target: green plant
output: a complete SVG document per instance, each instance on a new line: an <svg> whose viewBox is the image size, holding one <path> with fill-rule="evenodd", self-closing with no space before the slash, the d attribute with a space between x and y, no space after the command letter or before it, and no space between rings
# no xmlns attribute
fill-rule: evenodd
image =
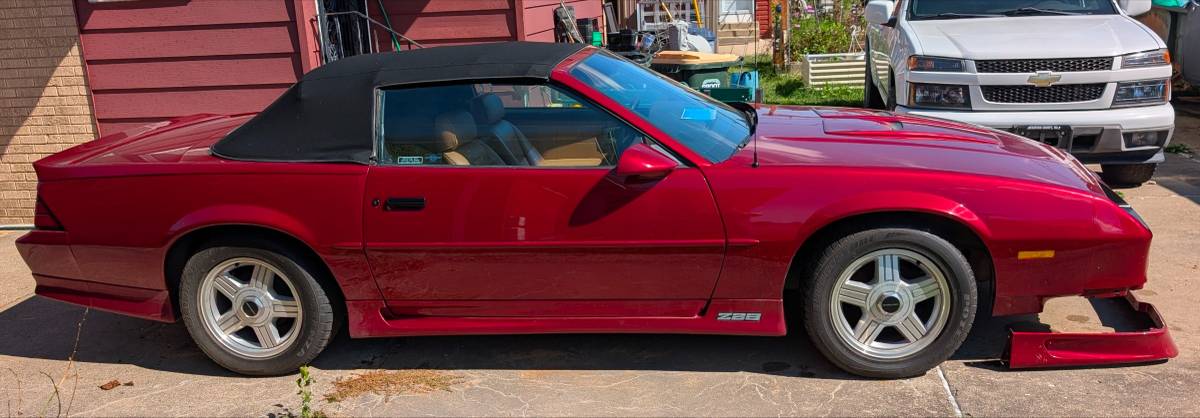
<svg viewBox="0 0 1200 418"><path fill-rule="evenodd" d="M821 9L810 12L802 9L799 4L793 4L788 49L793 61L798 59L801 55L852 52L861 51L865 32L865 22L860 0L835 0L832 9Z"/></svg>
<svg viewBox="0 0 1200 418"><path fill-rule="evenodd" d="M849 51L852 39L850 30L839 21L814 17L805 17L794 21L789 44L791 56L795 59L803 55L842 52Z"/></svg>
<svg viewBox="0 0 1200 418"><path fill-rule="evenodd" d="M326 415L318 410L313 409L312 404L313 396L311 387L315 380L311 374L309 366L305 365L300 367L299 372L299 376L296 381L298 389L297 394L301 397L300 412L300 417L305 418L314 418L323 417Z"/></svg>
<svg viewBox="0 0 1200 418"><path fill-rule="evenodd" d="M1167 146L1164 151L1168 153L1179 154L1192 154L1193 152L1187 144L1181 143L1175 143Z"/></svg>

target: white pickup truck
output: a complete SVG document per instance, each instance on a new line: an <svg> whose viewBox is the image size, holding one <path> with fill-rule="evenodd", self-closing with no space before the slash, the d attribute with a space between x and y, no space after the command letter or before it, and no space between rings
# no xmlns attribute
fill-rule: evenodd
<svg viewBox="0 0 1200 418"><path fill-rule="evenodd" d="M864 103L867 107L955 120L1005 130L1067 150L1084 163L1102 164L1102 177L1110 184L1134 185L1149 181L1174 131L1174 111L1169 103L1172 68L1165 43L1146 27L1129 16L1148 12L1151 0L871 0L864 11L868 22L866 91Z"/></svg>

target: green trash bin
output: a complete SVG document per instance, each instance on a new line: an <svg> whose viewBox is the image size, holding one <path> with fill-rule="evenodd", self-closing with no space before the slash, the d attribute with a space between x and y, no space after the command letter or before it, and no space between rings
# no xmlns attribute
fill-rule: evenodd
<svg viewBox="0 0 1200 418"><path fill-rule="evenodd" d="M741 57L730 54L717 54L686 51L662 51L656 55L651 63L652 69L673 79L684 83L697 90L730 87L730 78L729 69L741 63Z"/></svg>

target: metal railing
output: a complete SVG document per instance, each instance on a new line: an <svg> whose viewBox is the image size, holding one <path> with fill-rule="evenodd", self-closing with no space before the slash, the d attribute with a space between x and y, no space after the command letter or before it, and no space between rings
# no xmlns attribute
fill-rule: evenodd
<svg viewBox="0 0 1200 418"><path fill-rule="evenodd" d="M401 50L400 41L406 42L410 47L425 48L422 44L394 30L390 26L380 22L359 11L343 11L339 12L320 13L322 42L321 49L323 58L326 63L351 56L379 52L370 38L370 32L372 25L387 32L391 35L393 47L397 52ZM343 22L345 17L358 18L351 23L358 27L346 28L347 22ZM363 22L367 24L365 28L360 26ZM354 38L347 39L348 35Z"/></svg>

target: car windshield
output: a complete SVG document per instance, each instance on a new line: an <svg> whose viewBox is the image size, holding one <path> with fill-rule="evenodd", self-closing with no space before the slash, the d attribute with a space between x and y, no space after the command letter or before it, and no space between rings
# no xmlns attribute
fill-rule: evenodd
<svg viewBox="0 0 1200 418"><path fill-rule="evenodd" d="M749 139L750 127L742 113L661 75L629 61L602 51L592 55L573 67L570 72L572 76L644 118L677 141L712 162L718 162L726 160Z"/></svg>
<svg viewBox="0 0 1200 418"><path fill-rule="evenodd" d="M1116 14L1117 12L1111 0L912 0L909 12L909 20L951 19L962 18L1018 16L1057 15L1091 15Z"/></svg>

